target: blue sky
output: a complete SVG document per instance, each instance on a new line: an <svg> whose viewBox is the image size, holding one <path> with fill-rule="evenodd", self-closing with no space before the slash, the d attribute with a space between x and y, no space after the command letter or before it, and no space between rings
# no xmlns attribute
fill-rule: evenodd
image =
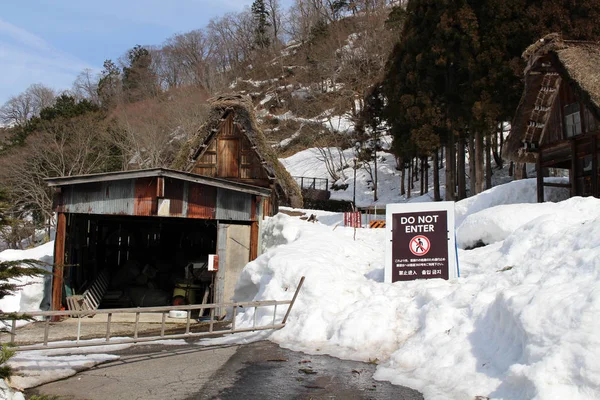
<svg viewBox="0 0 600 400"><path fill-rule="evenodd" d="M108 58L115 60L136 44L147 45L157 45L173 34L204 27L210 19L232 11L239 11L251 5L252 0L105 0L101 1L87 0L3 0L0 16L0 106L10 97L23 91L32 83L41 83L59 90L68 89L79 72L86 68L101 69L103 61ZM283 4L289 4L290 0L283 0Z"/></svg>

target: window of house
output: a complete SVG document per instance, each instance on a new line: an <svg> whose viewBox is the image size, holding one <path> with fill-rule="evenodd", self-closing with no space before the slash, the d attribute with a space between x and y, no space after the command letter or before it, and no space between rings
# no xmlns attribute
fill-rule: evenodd
<svg viewBox="0 0 600 400"><path fill-rule="evenodd" d="M579 103L573 103L568 105L564 107L565 130L566 137L572 137L578 135L582 133L581 121L580 108Z"/></svg>

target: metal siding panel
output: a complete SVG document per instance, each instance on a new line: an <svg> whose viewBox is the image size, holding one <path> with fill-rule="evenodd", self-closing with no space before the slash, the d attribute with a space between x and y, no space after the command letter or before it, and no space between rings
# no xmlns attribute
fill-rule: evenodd
<svg viewBox="0 0 600 400"><path fill-rule="evenodd" d="M63 199L65 201L63 209L67 212L85 214L108 214L133 215L133 188L131 179L125 181L114 181L98 183L77 185L70 187Z"/></svg>
<svg viewBox="0 0 600 400"><path fill-rule="evenodd" d="M103 182L103 190L105 197L100 202L99 214L133 215L134 211L134 182L131 180L127 180L123 181Z"/></svg>
<svg viewBox="0 0 600 400"><path fill-rule="evenodd" d="M181 216L183 211L184 182L180 180L176 180L171 178L165 178L165 192L164 197L170 200L169 208L169 212L170 216Z"/></svg>
<svg viewBox="0 0 600 400"><path fill-rule="evenodd" d="M135 190L134 211L134 215L143 216L151 216L156 214L157 200L156 202L157 188L157 178L140 178L135 180Z"/></svg>
<svg viewBox="0 0 600 400"><path fill-rule="evenodd" d="M215 187L193 183L189 183L188 192L188 207L187 218L215 219L215 214L217 191Z"/></svg>
<svg viewBox="0 0 600 400"><path fill-rule="evenodd" d="M251 220L251 195L248 194L219 188L217 192L217 203L216 218L219 220L228 220L247 221Z"/></svg>

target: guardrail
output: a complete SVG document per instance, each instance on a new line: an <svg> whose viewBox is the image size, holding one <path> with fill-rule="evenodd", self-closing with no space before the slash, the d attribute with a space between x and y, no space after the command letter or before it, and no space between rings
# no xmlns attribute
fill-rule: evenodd
<svg viewBox="0 0 600 400"><path fill-rule="evenodd" d="M23 345L15 345L11 348L17 351L32 350L41 350L80 347L101 346L119 344L147 342L169 339L182 339L194 337L213 336L221 334L244 332L283 328L305 279L302 277L291 300L278 301L272 300L250 302L206 304L174 306L113 309L106 309L73 311L69 310L59 311L46 311L26 313L20 317L43 317L46 321L39 321L45 324L43 338L39 343ZM49 341L50 321L53 317L74 317L78 318L76 340L67 343L59 341ZM81 342L81 326L83 317L107 314L106 332L103 340ZM135 314L135 322L132 337L111 338L111 332L112 314ZM162 313L162 318L160 335L139 337L139 323L140 315L145 313ZM166 316L172 310L187 311L185 333L166 333ZM200 332L194 332L190 330L193 310L209 310L208 330ZM236 329L236 317L238 308L253 308L254 308L253 327L243 328ZM229 328L215 330L215 323L220 322L215 316L215 309L222 309L232 308L231 324ZM271 323L266 325L257 326L257 312L259 307L274 307ZM4 318L4 322L12 320L10 333L11 341L14 345L18 334L16 323L19 318ZM277 323L277 308L282 305L289 305L281 322Z"/></svg>
<svg viewBox="0 0 600 400"><path fill-rule="evenodd" d="M329 190L328 183L328 179L324 178L304 177L294 176L293 178L299 186L301 190L320 190L327 191Z"/></svg>

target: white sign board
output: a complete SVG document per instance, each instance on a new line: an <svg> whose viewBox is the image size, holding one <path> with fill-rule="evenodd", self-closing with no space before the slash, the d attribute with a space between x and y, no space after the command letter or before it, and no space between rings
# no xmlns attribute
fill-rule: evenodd
<svg viewBox="0 0 600 400"><path fill-rule="evenodd" d="M421 279L430 279L434 278L449 279L458 278L459 272L455 238L455 227L454 202L434 202L427 203L388 204L386 208L386 235L385 282L389 283Z"/></svg>

